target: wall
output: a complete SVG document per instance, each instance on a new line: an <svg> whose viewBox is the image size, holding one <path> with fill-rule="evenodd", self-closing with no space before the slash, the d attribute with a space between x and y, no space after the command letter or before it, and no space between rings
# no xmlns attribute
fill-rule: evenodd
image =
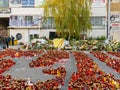
<svg viewBox="0 0 120 90"><path fill-rule="evenodd" d="M11 28L10 31L10 35L12 35L16 37L17 32L18 33L21 33L23 37L20 41L19 39L19 42L29 42L29 35L32 34L39 34L40 37L45 36L48 38L49 38L49 32L52 31L54 32L56 30L50 29L43 29L39 30L38 28L21 28L21 26L18 30L18 28L13 28L15 29ZM39 15L43 16L43 9L41 8L11 8L11 15ZM103 7L92 7L91 10L91 16L96 16L96 17L100 16L104 16L105 18L107 15L106 8L105 6ZM91 32L90 31L89 36L97 37L100 36L106 35L106 28L98 29L100 28L93 28Z"/></svg>
<svg viewBox="0 0 120 90"><path fill-rule="evenodd" d="M15 38L16 40L16 35L17 33L21 33L22 35L22 39L17 41L19 42L17 43L22 42L29 43L30 42L29 37L30 34L39 34L40 37L47 36L45 37L49 38L49 33L50 31L55 32L55 30L51 29L49 29L45 30L47 29L42 29L42 30L35 28L37 29L33 28L35 29L31 28L18 28L20 29L15 28L14 29L10 29L10 37L12 34Z"/></svg>
<svg viewBox="0 0 120 90"><path fill-rule="evenodd" d="M42 29L40 32L40 37L45 36L48 38L49 38L49 32L56 32L56 30L54 29L49 29L45 30L47 29Z"/></svg>
<svg viewBox="0 0 120 90"><path fill-rule="evenodd" d="M113 40L119 40L120 42L120 0L112 0L111 5L111 17L112 15L116 18L113 20L111 20L111 28L112 26L111 31L111 35L113 38Z"/></svg>
<svg viewBox="0 0 120 90"><path fill-rule="evenodd" d="M9 18L10 16L10 14L0 14L0 18Z"/></svg>
<svg viewBox="0 0 120 90"><path fill-rule="evenodd" d="M11 15L42 15L43 17L43 8L12 8L11 11Z"/></svg>
<svg viewBox="0 0 120 90"><path fill-rule="evenodd" d="M107 27L106 29L107 23L107 18L106 18L105 23L105 27L103 28L94 28L94 26L90 32L89 34L88 32L88 36L91 37L96 37L105 36L106 38L107 32ZM93 16L97 17L101 16L100 17L107 17L106 6L102 7L92 7L91 10L91 18Z"/></svg>
<svg viewBox="0 0 120 90"><path fill-rule="evenodd" d="M91 32L87 34L89 35L87 36L97 38L98 37L105 36L106 38L106 30L102 29L94 29L90 31Z"/></svg>
<svg viewBox="0 0 120 90"><path fill-rule="evenodd" d="M112 0L112 2L117 3L119 2L120 4L120 0Z"/></svg>
<svg viewBox="0 0 120 90"><path fill-rule="evenodd" d="M0 37L6 37L7 35L7 30L0 30Z"/></svg>
<svg viewBox="0 0 120 90"><path fill-rule="evenodd" d="M17 29L10 29L10 37L12 34L15 38L16 40L16 35L17 33L21 33L22 35L22 39L20 40L17 41L19 42L27 42L25 43L29 42L28 36L29 38L28 32L29 34L28 29L19 29L15 28Z"/></svg>

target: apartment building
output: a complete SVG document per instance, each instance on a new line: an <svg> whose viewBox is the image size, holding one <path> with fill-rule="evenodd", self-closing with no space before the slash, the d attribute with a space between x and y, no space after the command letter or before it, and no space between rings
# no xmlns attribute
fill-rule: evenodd
<svg viewBox="0 0 120 90"><path fill-rule="evenodd" d="M111 3L110 7L111 6L110 10L111 9L110 15L111 15L110 19L111 27L110 33L113 38L113 40L120 40L120 0L112 0Z"/></svg>
<svg viewBox="0 0 120 90"><path fill-rule="evenodd" d="M50 38L51 34L53 37L55 32L56 31L54 21L52 17L48 18L48 20L49 21L45 22L42 20L43 14L43 8L39 8L39 6L43 4L44 0L0 0L0 29L1 31L4 30L6 34L7 35L13 35L18 41L19 42L30 42L30 39L33 38L38 38L44 36L45 36L48 38ZM107 20L106 15L107 17L106 6L106 1L104 0L93 0L93 2L91 6L91 19L92 29L87 35L87 36L92 37L98 37L105 36L106 38L106 30ZM2 36L5 33L1 33Z"/></svg>
<svg viewBox="0 0 120 90"><path fill-rule="evenodd" d="M89 32L87 36L92 37L98 37L105 36L106 38L107 32L107 18L106 5L107 1L105 0L92 0L93 2L91 6L91 19L92 29L90 33Z"/></svg>

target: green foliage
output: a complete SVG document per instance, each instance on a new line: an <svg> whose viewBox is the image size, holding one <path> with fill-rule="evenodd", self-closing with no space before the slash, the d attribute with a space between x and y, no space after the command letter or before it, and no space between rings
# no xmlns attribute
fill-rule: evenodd
<svg viewBox="0 0 120 90"><path fill-rule="evenodd" d="M103 41L107 38L104 36L100 36L102 37L92 38L94 37L89 37L88 40L96 40Z"/></svg>
<svg viewBox="0 0 120 90"><path fill-rule="evenodd" d="M37 35L35 35L34 38L37 39L40 37Z"/></svg>
<svg viewBox="0 0 120 90"><path fill-rule="evenodd" d="M118 42L117 47L118 48L120 48L120 42Z"/></svg>
<svg viewBox="0 0 120 90"><path fill-rule="evenodd" d="M106 47L106 51L113 51L113 50L110 44L107 44Z"/></svg>
<svg viewBox="0 0 120 90"><path fill-rule="evenodd" d="M91 9L90 11L91 4L91 0L45 0L44 7L44 16L46 20L48 16L49 17L53 17L54 19L57 31L57 33L60 33L60 37L61 35L64 39L65 38L69 37L69 39L74 38L78 39L80 36L80 35L83 31L86 32L91 29L90 17L91 11L90 13Z"/></svg>
<svg viewBox="0 0 120 90"><path fill-rule="evenodd" d="M34 43L34 45L32 45L31 50L36 50L38 46L37 43L38 42Z"/></svg>
<svg viewBox="0 0 120 90"><path fill-rule="evenodd" d="M102 37L97 37L97 40L101 40L102 41L106 39L105 36L100 36Z"/></svg>
<svg viewBox="0 0 120 90"><path fill-rule="evenodd" d="M46 36L42 36L42 37L39 38L41 39L45 39L46 40L47 39Z"/></svg>

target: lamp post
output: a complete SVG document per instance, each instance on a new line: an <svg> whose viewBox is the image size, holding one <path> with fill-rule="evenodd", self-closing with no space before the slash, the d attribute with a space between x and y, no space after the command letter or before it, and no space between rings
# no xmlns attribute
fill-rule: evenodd
<svg viewBox="0 0 120 90"><path fill-rule="evenodd" d="M41 28L41 23L39 21L39 37L40 39L40 35L41 31L40 32Z"/></svg>
<svg viewBox="0 0 120 90"><path fill-rule="evenodd" d="M108 0L107 3L107 38L109 41L110 37L110 4L111 0Z"/></svg>
<svg viewBox="0 0 120 90"><path fill-rule="evenodd" d="M40 37L40 36L42 25L42 13L38 22L39 26L39 39Z"/></svg>

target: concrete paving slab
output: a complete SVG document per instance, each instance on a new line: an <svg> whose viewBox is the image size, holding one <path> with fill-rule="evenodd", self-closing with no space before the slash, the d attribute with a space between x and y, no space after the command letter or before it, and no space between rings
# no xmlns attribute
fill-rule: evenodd
<svg viewBox="0 0 120 90"><path fill-rule="evenodd" d="M11 69L3 73L3 75L9 74L12 75L13 78L24 78L24 79L28 78L32 79L30 80L35 83L38 80L42 80L42 81L54 78L54 76L52 75L46 75L42 73L42 69L44 68L33 68L29 67L29 62L30 64L31 60L33 60L39 57L34 57L29 59L22 58L24 59L20 58L22 59L14 59L14 60L17 64L14 66L10 68ZM61 86L61 90L68 90L68 84L70 80L71 76L73 72L77 72L76 62L74 57L70 52L70 59L64 60L65 61L63 64L63 61L60 61L60 62L53 65L52 68L56 68L60 66L64 66L66 70L66 75L64 83L64 86ZM89 52L85 52L87 55L93 59L93 61L95 61L101 69L107 73L111 73L116 77L114 78L120 79L120 74L119 74L109 67L103 62L102 62L96 58L91 54ZM47 68L46 66L45 68Z"/></svg>

